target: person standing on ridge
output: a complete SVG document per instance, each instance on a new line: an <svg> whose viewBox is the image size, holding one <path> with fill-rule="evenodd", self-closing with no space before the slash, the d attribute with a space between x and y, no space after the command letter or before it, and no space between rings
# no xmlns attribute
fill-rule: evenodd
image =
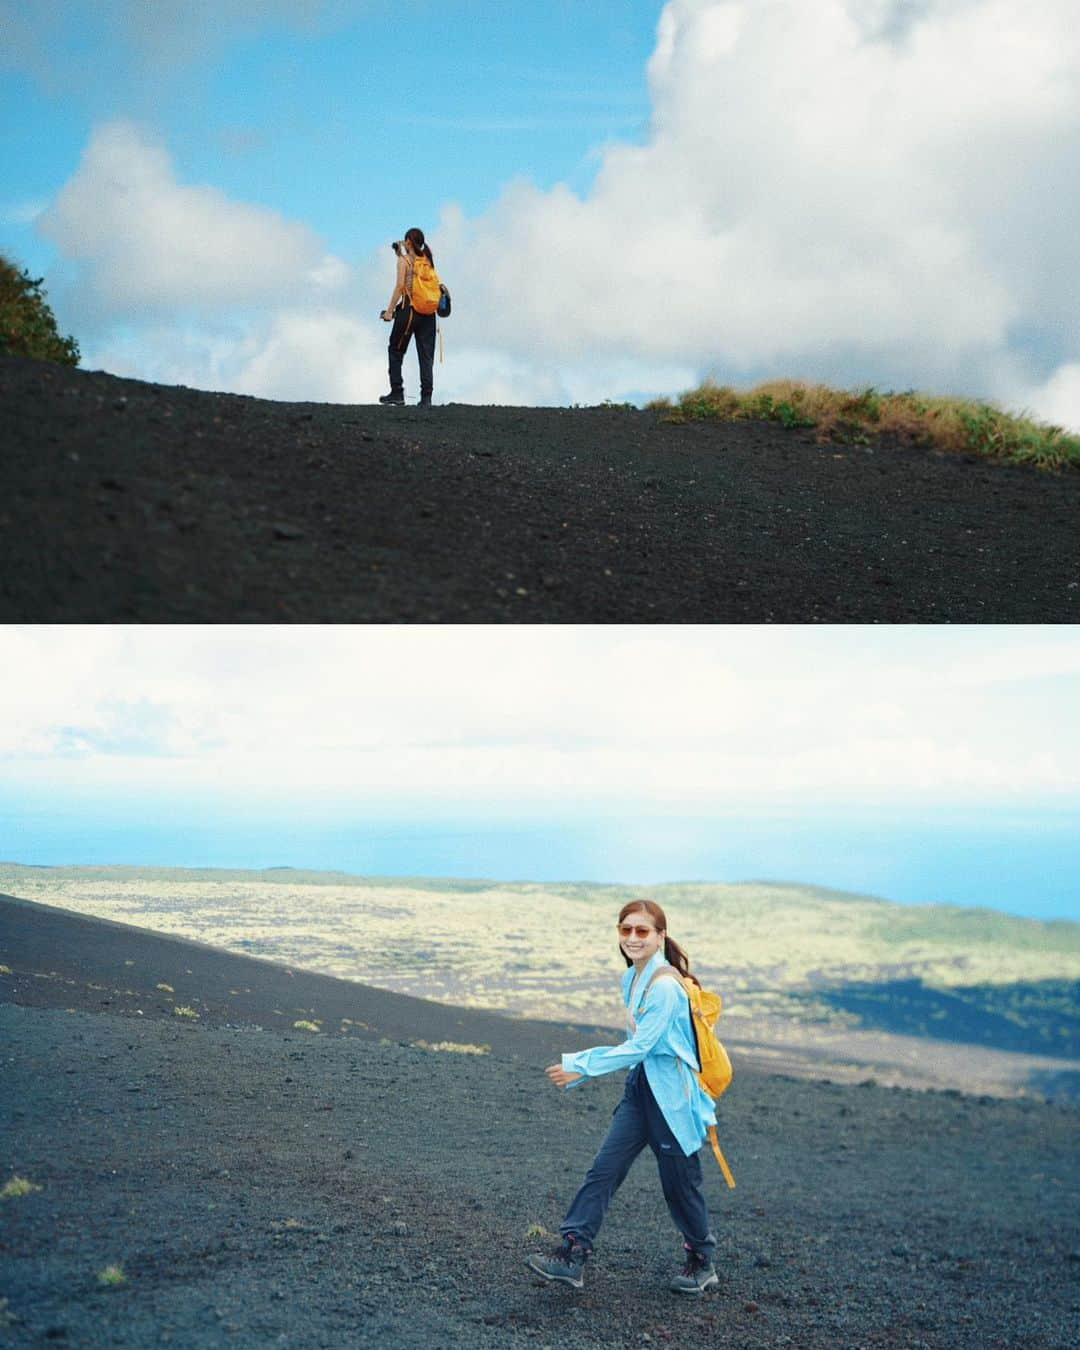
<svg viewBox="0 0 1080 1350"><path fill-rule="evenodd" d="M563 1243L548 1256L529 1255L525 1264L545 1279L583 1287L583 1270L610 1202L636 1158L648 1144L657 1160L664 1197L673 1221L684 1238L685 1264L669 1286L673 1291L697 1296L719 1282L712 1261L716 1240L711 1230L698 1152L716 1118L712 1100L699 1084L695 1071L699 1067L688 996L678 978L653 977L667 966L697 984L684 949L667 936L665 911L652 900L632 900L620 910L617 927L620 951L628 967L621 984L630 1035L619 1047L597 1047L567 1055L544 1071L555 1087L570 1088L590 1077L629 1067L624 1095L615 1111L609 1131L560 1227Z"/></svg>
<svg viewBox="0 0 1080 1350"><path fill-rule="evenodd" d="M388 344L390 392L378 400L385 405L401 405L405 403L402 370L403 359L411 338L415 337L420 375L420 407L430 407L433 393L433 370L436 334L436 318L440 289L431 251L420 228L410 228L402 240L392 244L398 260L395 287L388 305L381 315L382 321L393 323Z"/></svg>

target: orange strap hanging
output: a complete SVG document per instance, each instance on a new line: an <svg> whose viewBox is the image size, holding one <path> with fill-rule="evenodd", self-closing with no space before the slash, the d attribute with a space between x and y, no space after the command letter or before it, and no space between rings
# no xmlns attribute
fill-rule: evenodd
<svg viewBox="0 0 1080 1350"><path fill-rule="evenodd" d="M715 1126L710 1126L708 1132L712 1149L729 1188L734 1189L736 1184L727 1162L719 1146Z"/></svg>

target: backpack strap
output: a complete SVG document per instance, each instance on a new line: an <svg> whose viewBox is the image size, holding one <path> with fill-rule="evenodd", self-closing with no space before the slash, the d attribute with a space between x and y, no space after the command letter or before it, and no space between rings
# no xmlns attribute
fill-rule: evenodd
<svg viewBox="0 0 1080 1350"><path fill-rule="evenodd" d="M716 1125L708 1127L708 1134L712 1149L729 1188L735 1189L735 1182L727 1162L718 1144Z"/></svg>
<svg viewBox="0 0 1080 1350"><path fill-rule="evenodd" d="M665 964L654 971L646 988L643 993L642 998L646 996L656 979L664 975L672 975L678 980L681 986L682 981L678 971L675 967L669 964Z"/></svg>
<svg viewBox="0 0 1080 1350"><path fill-rule="evenodd" d="M638 1008L642 1005L651 989L653 984L659 977L667 975L674 976L682 988L681 978L675 967L667 964L656 969L651 976L648 983L635 1000Z"/></svg>

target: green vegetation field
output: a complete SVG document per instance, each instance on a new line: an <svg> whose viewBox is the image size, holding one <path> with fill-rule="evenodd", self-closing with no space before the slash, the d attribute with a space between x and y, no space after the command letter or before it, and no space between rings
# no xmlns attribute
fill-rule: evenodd
<svg viewBox="0 0 1080 1350"><path fill-rule="evenodd" d="M632 895L648 895L665 907L673 936L686 947L700 976L723 993L728 1017L946 1034L953 1025L974 1039L1058 1055L1080 1051L1080 923L1041 923L991 911L942 906L908 907L870 897L784 883L674 884L634 890L619 886L366 878L278 869L260 873L123 868L31 868L0 865L0 891L423 997L546 1019L621 1023L616 977L625 969L613 933L617 910Z"/></svg>

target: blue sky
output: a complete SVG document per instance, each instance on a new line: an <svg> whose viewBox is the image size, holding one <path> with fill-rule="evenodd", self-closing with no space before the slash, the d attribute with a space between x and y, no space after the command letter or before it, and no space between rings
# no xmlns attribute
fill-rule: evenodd
<svg viewBox="0 0 1080 1350"><path fill-rule="evenodd" d="M0 628L0 701L9 712L0 731L0 859L41 864L96 862L252 867L288 865L376 874L621 881L784 879L874 894L901 901L979 904L1040 918L1080 917L1080 636L1066 627L728 628L272 628L47 626Z"/></svg>
<svg viewBox="0 0 1080 1350"><path fill-rule="evenodd" d="M26 14L44 9L66 18L29 24L44 40L44 50L14 59L1 95L8 213L3 240L33 267L47 271L58 253L32 226L11 224L12 208L47 201L76 170L92 126L125 116L158 132L193 182L214 184L239 199L263 204L319 230L338 254L360 255L401 234L406 220L430 221L433 203L454 200L472 214L490 207L511 175L524 175L546 188L562 180L587 189L597 166L594 150L609 136L640 138L649 113L644 71L661 5L640 0L557 0L541 5L468 3L295 6L276 6L194 5L195 32L185 36L177 5L162 5L158 26L138 37L124 4L59 4L17 6Z"/></svg>
<svg viewBox="0 0 1080 1350"><path fill-rule="evenodd" d="M370 401L383 389L385 332L375 317L391 291L389 240L414 223L426 228L456 301L436 396L480 402L568 403L675 393L707 376L744 385L775 376L974 394L1080 428L1080 312L1074 230L1080 178L1080 52L1071 0L694 0L549 0L545 4L412 0L0 0L0 247L45 278L61 325L80 339L87 366L140 377L284 398Z"/></svg>

